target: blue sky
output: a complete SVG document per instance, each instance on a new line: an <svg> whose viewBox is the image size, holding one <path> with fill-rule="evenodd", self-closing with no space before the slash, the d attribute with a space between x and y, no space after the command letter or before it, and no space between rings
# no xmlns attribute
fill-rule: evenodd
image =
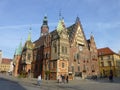
<svg viewBox="0 0 120 90"><path fill-rule="evenodd" d="M40 36L40 29L44 15L47 15L48 19L48 23L50 28L50 31L54 30L58 23L59 17L59 12L61 9L61 13L64 18L65 23L66 27L67 27L74 23L77 16L79 16L83 28L87 39L89 39L91 32L93 33L96 42L97 48L108 47L110 47L113 51L118 52L120 49L120 39L119 41L120 35L120 0L0 0L0 41L1 41L0 45L0 49L3 53L3 57L12 58L14 54L15 50L18 46L22 38L22 44L24 45L28 35L30 26L32 29L32 41L33 41L37 40Z"/></svg>

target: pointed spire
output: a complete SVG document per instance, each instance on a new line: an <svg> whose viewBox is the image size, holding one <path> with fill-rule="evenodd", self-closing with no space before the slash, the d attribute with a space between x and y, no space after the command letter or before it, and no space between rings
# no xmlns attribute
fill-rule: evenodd
<svg viewBox="0 0 120 90"><path fill-rule="evenodd" d="M21 55L22 51L22 41L21 41L18 47L15 52L17 56L18 55Z"/></svg>
<svg viewBox="0 0 120 90"><path fill-rule="evenodd" d="M59 20L57 28L57 31L60 32L65 29L64 19L61 14L61 9L59 12Z"/></svg>
<svg viewBox="0 0 120 90"><path fill-rule="evenodd" d="M93 32L91 32L90 39L94 39Z"/></svg>
<svg viewBox="0 0 120 90"><path fill-rule="evenodd" d="M14 54L15 55L16 55L17 49L16 47Z"/></svg>
<svg viewBox="0 0 120 90"><path fill-rule="evenodd" d="M65 29L64 19L60 19L58 23L57 30L59 32L60 32Z"/></svg>
<svg viewBox="0 0 120 90"><path fill-rule="evenodd" d="M27 41L31 41L31 29L32 31L31 27L30 27L28 36Z"/></svg>
<svg viewBox="0 0 120 90"><path fill-rule="evenodd" d="M80 23L80 20L78 16L77 15L75 23Z"/></svg>

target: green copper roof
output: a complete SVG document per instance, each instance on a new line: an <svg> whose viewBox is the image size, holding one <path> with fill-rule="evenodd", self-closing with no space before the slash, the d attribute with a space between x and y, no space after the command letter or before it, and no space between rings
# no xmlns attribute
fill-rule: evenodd
<svg viewBox="0 0 120 90"><path fill-rule="evenodd" d="M48 23L47 16L44 16L43 23L43 25L48 25Z"/></svg>
<svg viewBox="0 0 120 90"><path fill-rule="evenodd" d="M20 42L19 47L16 49L15 54L16 55L21 55L22 51L22 42Z"/></svg>
<svg viewBox="0 0 120 90"><path fill-rule="evenodd" d="M64 20L62 19L60 19L58 23L57 30L59 32L60 32L65 29L65 27Z"/></svg>

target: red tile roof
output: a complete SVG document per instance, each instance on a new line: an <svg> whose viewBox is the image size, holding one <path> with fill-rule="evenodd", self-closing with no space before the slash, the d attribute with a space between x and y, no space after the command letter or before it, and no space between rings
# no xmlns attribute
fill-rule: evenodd
<svg viewBox="0 0 120 90"><path fill-rule="evenodd" d="M110 49L111 48L106 47L104 48L102 48L98 49L98 53L99 57L101 55L108 55L117 54Z"/></svg>
<svg viewBox="0 0 120 90"><path fill-rule="evenodd" d="M6 58L2 58L2 64L11 64L9 63L13 60Z"/></svg>

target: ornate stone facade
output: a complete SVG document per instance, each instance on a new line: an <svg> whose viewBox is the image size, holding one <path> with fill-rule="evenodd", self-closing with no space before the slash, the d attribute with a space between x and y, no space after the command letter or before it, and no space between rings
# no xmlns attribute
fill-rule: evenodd
<svg viewBox="0 0 120 90"><path fill-rule="evenodd" d="M99 74L99 68L97 54L97 50L93 35L92 34L89 40L86 39L82 26L78 17L76 18L76 22L72 25L67 28L64 22L64 19L60 18L57 28L51 32L49 32L49 29L47 17L45 16L43 20L43 23L41 27L41 31L39 39L33 42L34 43L30 42L27 41L22 51L22 56L21 60L22 62L25 61L28 65L30 62L30 68L29 66L26 70L30 69L31 68L32 77L36 77L40 74L42 75L42 79L48 79L55 80L60 75L64 75L64 76L68 75L69 77L69 79L74 79L74 77L78 77L85 78L88 76L97 75ZM25 47L30 45L27 43L31 43L30 44L31 49L26 49ZM28 60L27 58L29 53L32 58Z"/></svg>
<svg viewBox="0 0 120 90"><path fill-rule="evenodd" d="M89 40L86 39L82 26L78 17L76 19L76 23L67 28L66 27L63 19L61 19L59 20L57 28L53 31L49 33L48 34L47 28L46 32L47 34L42 35L39 39L34 42L35 46L34 52L35 52L33 56L35 56L36 63L34 66L36 67L35 71L38 70L38 72L36 72L35 76L36 78L38 74L42 74L42 78L45 79L46 77L46 71L49 71L49 75L47 77L50 79L58 79L56 78L60 75L69 75L69 79L74 79L74 77L80 77L85 78L88 76L97 75L99 74L99 70L97 54L97 50L93 35L92 34ZM38 68L43 68L40 70L36 68ZM48 55L48 58L45 57ZM43 32L43 30L40 31ZM47 23L45 24L48 25ZM39 50L39 55L38 53ZM37 58L40 57L39 59ZM35 66L38 65L37 67ZM47 27L49 26L45 26ZM38 63L39 61L39 65Z"/></svg>

